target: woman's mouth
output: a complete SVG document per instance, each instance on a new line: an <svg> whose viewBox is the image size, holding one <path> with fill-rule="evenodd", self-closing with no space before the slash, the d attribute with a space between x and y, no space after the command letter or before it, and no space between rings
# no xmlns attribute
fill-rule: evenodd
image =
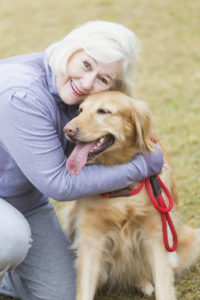
<svg viewBox="0 0 200 300"><path fill-rule="evenodd" d="M80 91L71 79L70 81L70 85L72 89L73 94L77 97L87 96L86 95L86 94Z"/></svg>

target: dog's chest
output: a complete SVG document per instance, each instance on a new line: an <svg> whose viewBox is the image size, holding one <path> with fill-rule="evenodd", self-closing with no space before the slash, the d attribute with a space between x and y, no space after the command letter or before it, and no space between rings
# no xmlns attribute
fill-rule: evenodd
<svg viewBox="0 0 200 300"><path fill-rule="evenodd" d="M79 202L77 228L77 234L78 240L74 243L78 246L82 243L89 242L88 249L94 248L96 252L101 251L103 259L102 264L102 269L107 271L108 277L113 279L115 283L123 277L127 285L132 282L134 282L135 275L138 274L143 277L149 268L146 258L146 250L148 247L148 241L145 228L148 228L149 216L149 208L144 198L138 197L140 198L135 197L132 199L131 197L115 199L85 199Z"/></svg>

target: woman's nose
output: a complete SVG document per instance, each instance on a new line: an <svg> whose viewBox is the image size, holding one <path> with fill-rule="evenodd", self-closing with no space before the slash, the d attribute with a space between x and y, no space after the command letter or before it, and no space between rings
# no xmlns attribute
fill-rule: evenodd
<svg viewBox="0 0 200 300"><path fill-rule="evenodd" d="M84 89L84 90L89 91L91 91L93 89L96 75L92 73L89 73L85 74L82 78L82 85Z"/></svg>

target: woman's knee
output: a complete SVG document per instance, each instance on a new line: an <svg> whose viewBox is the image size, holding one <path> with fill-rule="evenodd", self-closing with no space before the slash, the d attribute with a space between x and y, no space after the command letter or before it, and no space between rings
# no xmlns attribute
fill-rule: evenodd
<svg viewBox="0 0 200 300"><path fill-rule="evenodd" d="M0 269L3 269L7 267L8 271L14 268L24 260L31 245L31 232L30 227L27 221L23 215L13 207L9 204L4 201L5 200L0 199Z"/></svg>

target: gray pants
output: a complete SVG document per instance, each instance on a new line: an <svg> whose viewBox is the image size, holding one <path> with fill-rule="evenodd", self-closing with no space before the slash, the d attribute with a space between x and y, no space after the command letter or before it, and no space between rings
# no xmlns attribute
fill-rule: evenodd
<svg viewBox="0 0 200 300"><path fill-rule="evenodd" d="M1 283L0 288L0 294L4 294L19 298L23 300L75 300L75 282L76 278L73 264L74 258L72 253L69 249L70 241L61 228L52 204L50 203L29 213L25 217L13 207L0 198L0 279Z"/></svg>

